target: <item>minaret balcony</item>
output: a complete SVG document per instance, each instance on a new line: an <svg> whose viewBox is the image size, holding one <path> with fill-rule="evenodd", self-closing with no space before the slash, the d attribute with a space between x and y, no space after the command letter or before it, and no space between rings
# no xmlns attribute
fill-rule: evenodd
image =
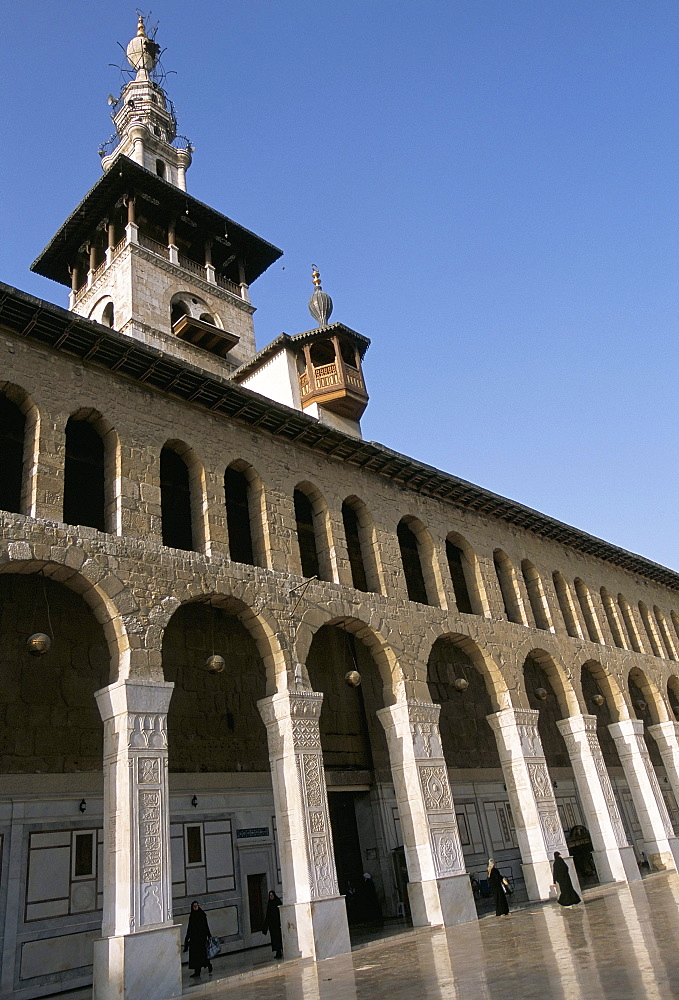
<svg viewBox="0 0 679 1000"><path fill-rule="evenodd" d="M333 412L353 420L358 420L364 412L368 399L362 372L345 362L340 366L336 362L317 366L312 365L299 375L299 385L302 405L304 409L314 402Z"/></svg>

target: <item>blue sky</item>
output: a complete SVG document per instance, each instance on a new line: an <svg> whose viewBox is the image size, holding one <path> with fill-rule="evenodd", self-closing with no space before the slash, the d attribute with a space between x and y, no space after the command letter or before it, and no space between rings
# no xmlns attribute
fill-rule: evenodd
<svg viewBox="0 0 679 1000"><path fill-rule="evenodd" d="M531 0L421 0L345 0L324 5L303 0L155 0L151 20L160 22L158 37L181 128L197 147L188 182L190 192L285 250L285 256L252 286L258 344L309 328L310 263L317 263L335 304L334 316L373 340L364 365L372 398L363 421L364 435L679 570L677 419L678 184L679 8L673 0ZM0 242L0 279L63 305L67 290L29 273L29 264L101 173L97 147L112 131L105 97L120 90L121 49L135 31L134 6L96 0L4 0L2 41L4 142L0 171L3 227Z"/></svg>

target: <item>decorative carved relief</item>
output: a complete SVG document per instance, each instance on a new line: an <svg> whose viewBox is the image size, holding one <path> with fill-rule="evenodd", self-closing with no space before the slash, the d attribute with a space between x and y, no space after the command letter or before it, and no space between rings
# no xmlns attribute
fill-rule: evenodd
<svg viewBox="0 0 679 1000"><path fill-rule="evenodd" d="M334 866L331 862L326 837L312 839L312 859L314 878L313 877L312 894L317 898L335 895L338 891L333 872Z"/></svg>
<svg viewBox="0 0 679 1000"><path fill-rule="evenodd" d="M325 826L323 813L320 811L312 811L309 813L310 827L312 834L320 834L325 832Z"/></svg>
<svg viewBox="0 0 679 1000"><path fill-rule="evenodd" d="M411 726L418 724L438 725L440 713L440 706L433 703L408 702L408 712Z"/></svg>
<svg viewBox="0 0 679 1000"><path fill-rule="evenodd" d="M547 769L546 764L539 762L534 763L528 763L527 767L532 787L536 798L551 799L553 794L551 783Z"/></svg>
<svg viewBox="0 0 679 1000"><path fill-rule="evenodd" d="M320 749L321 745L320 740L320 732L318 722L314 716L310 718L295 718L292 723L293 739L295 747Z"/></svg>
<svg viewBox="0 0 679 1000"><path fill-rule="evenodd" d="M554 848L563 845L564 837L557 810L553 810L540 811L540 820L543 832L545 844L547 848Z"/></svg>
<svg viewBox="0 0 679 1000"><path fill-rule="evenodd" d="M426 811L450 811L452 807L452 800L445 765L418 765Z"/></svg>
<svg viewBox="0 0 679 1000"><path fill-rule="evenodd" d="M432 846L435 866L438 875L443 876L449 875L463 870L461 847L456 829L452 830L432 830Z"/></svg>
<svg viewBox="0 0 679 1000"><path fill-rule="evenodd" d="M530 725L522 724L517 727L523 753L527 757L545 757L536 724L531 720Z"/></svg>
<svg viewBox="0 0 679 1000"><path fill-rule="evenodd" d="M133 749L167 749L166 715L152 715L130 714L128 724L128 748Z"/></svg>
<svg viewBox="0 0 679 1000"><path fill-rule="evenodd" d="M138 780L139 784L160 784L160 759L157 757L150 758L146 757L138 757Z"/></svg>
<svg viewBox="0 0 679 1000"><path fill-rule="evenodd" d="M139 791L139 832L140 854L140 878L143 883L159 882L162 877L161 809L161 793L158 789L153 791Z"/></svg>
<svg viewBox="0 0 679 1000"><path fill-rule="evenodd" d="M415 756L419 758L443 758L443 750L439 732L439 728L437 723L428 723L418 722L411 724L411 730Z"/></svg>
<svg viewBox="0 0 679 1000"><path fill-rule="evenodd" d="M304 786L306 793L306 801L308 807L319 807L323 806L323 791L321 781L321 775L318 755L312 754L302 754L300 757Z"/></svg>

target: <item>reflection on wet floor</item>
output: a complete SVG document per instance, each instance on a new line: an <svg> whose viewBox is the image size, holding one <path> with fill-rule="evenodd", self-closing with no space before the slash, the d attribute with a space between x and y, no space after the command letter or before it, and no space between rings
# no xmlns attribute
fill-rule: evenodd
<svg viewBox="0 0 679 1000"><path fill-rule="evenodd" d="M659 874L633 884L600 887L586 892L584 905L564 910L555 903L530 905L513 911L509 918L484 917L480 922L449 929L419 929L360 947L351 954L317 963L284 963L277 968L245 980L220 980L185 990L221 1000L388 1000L546 1000L676 1000L679 994L679 876Z"/></svg>

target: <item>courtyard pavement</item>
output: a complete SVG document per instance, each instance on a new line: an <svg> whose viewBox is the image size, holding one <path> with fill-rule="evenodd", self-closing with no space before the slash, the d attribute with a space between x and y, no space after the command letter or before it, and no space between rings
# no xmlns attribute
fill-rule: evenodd
<svg viewBox="0 0 679 1000"><path fill-rule="evenodd" d="M397 929L384 939L357 944L351 954L317 963L298 961L274 963L269 948L216 959L214 976L193 986L185 972L185 996L203 1000L400 1000L594 1000L676 1000L679 996L679 875L658 873L633 884L597 887L584 892L582 905L566 910L553 903L520 905L506 919L488 915L477 922L449 929Z"/></svg>

